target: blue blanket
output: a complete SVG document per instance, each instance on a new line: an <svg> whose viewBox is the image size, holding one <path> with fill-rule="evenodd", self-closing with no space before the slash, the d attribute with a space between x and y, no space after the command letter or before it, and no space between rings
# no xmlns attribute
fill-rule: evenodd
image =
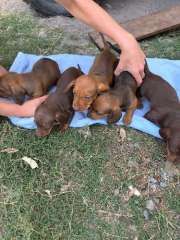
<svg viewBox="0 0 180 240"><path fill-rule="evenodd" d="M176 90L180 99L180 60L157 59L155 58L151 59L147 59L149 67L152 72L157 74L161 76L169 82ZM62 54L58 55L52 55L48 57L57 62L62 72L66 69L71 66L76 66L76 68L78 63L79 64L83 72L87 73L89 69L93 62L94 58L93 56L76 55L68 54ZM155 125L149 121L143 118L144 114L149 110L149 103L144 99L144 108L140 110L136 110L130 127L137 129L141 131L152 135L156 137L160 138L159 133L159 128ZM44 56L38 56L29 54L19 53L16 58L9 71L14 71L19 73L31 71L33 64L39 59ZM74 116L70 126L75 128L76 127L83 127L88 125L99 124L107 124L105 119L97 120L93 120L87 117L85 113L75 112ZM25 128L30 129L35 129L36 125L33 118L20 118L13 116L15 117L10 117L10 121L15 125ZM115 124L122 125L122 119Z"/></svg>

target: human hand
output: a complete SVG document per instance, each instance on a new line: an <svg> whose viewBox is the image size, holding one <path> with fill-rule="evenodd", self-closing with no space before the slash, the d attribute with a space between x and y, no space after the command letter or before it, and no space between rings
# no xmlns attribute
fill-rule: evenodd
<svg viewBox="0 0 180 240"><path fill-rule="evenodd" d="M21 112L21 116L26 117L33 117L35 113L36 109L40 104L46 100L47 96L46 94L45 96L44 96L30 100L26 101L23 105L20 106Z"/></svg>
<svg viewBox="0 0 180 240"><path fill-rule="evenodd" d="M145 76L144 71L145 59L145 55L141 49L138 43L133 36L129 35L125 43L120 45L121 52L119 64L115 70L115 75L119 75L122 71L127 71L131 73L134 77L139 85L141 84L144 77Z"/></svg>

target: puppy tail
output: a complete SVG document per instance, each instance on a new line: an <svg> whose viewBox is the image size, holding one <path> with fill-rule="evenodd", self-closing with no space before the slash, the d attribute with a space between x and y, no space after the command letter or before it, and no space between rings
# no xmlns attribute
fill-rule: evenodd
<svg viewBox="0 0 180 240"><path fill-rule="evenodd" d="M92 43L101 51L103 50L97 43L93 37L92 37L90 33L88 33L89 38Z"/></svg>
<svg viewBox="0 0 180 240"><path fill-rule="evenodd" d="M105 39L104 35L101 33L99 33L101 37L102 41L104 45L104 49L109 49L109 45Z"/></svg>
<svg viewBox="0 0 180 240"><path fill-rule="evenodd" d="M145 64L144 71L145 75L151 74L151 73L148 66L147 60L145 58Z"/></svg>
<svg viewBox="0 0 180 240"><path fill-rule="evenodd" d="M77 64L78 68L79 71L82 72L82 70L79 64Z"/></svg>
<svg viewBox="0 0 180 240"><path fill-rule="evenodd" d="M79 72L81 73L79 74L84 74L79 64L77 64Z"/></svg>

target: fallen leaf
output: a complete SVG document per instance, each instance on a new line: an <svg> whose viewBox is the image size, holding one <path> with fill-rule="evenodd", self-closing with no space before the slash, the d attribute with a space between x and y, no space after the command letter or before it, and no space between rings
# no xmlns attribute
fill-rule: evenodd
<svg viewBox="0 0 180 240"><path fill-rule="evenodd" d="M135 188L132 186L127 187L129 188L129 195L130 197L134 195L139 197L141 195L140 191L136 188Z"/></svg>
<svg viewBox="0 0 180 240"><path fill-rule="evenodd" d="M47 194L51 199L52 197L50 190L45 190L45 194L46 192Z"/></svg>
<svg viewBox="0 0 180 240"><path fill-rule="evenodd" d="M68 192L72 185L72 182L70 182L67 184L62 186L61 189L61 193L65 193Z"/></svg>
<svg viewBox="0 0 180 240"><path fill-rule="evenodd" d="M18 149L12 148L8 148L1 150L0 153L6 153L10 154L11 153L15 153L19 151Z"/></svg>
<svg viewBox="0 0 180 240"><path fill-rule="evenodd" d="M121 127L119 133L122 141L124 141L126 138L126 131L122 128Z"/></svg>
<svg viewBox="0 0 180 240"><path fill-rule="evenodd" d="M83 198L83 204L88 207L88 201L85 197L81 197Z"/></svg>
<svg viewBox="0 0 180 240"><path fill-rule="evenodd" d="M135 189L132 185L128 187L129 189L128 193L127 194L123 196L125 202L129 201L130 198L134 196L135 196L139 197L141 194L139 190L138 191L136 187Z"/></svg>
<svg viewBox="0 0 180 240"><path fill-rule="evenodd" d="M38 168L38 165L35 160L32 159L28 157L25 156L21 159L23 160L28 164L29 164L32 169Z"/></svg>

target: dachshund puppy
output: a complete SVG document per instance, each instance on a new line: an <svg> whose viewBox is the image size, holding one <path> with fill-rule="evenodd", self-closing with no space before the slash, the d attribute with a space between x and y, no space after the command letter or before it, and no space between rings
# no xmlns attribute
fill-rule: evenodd
<svg viewBox="0 0 180 240"><path fill-rule="evenodd" d="M36 62L33 67L31 72L19 74L20 73L9 72L0 77L0 97L12 97L15 101L16 103L21 104L24 102L26 94L27 95L31 98L34 98L39 97L45 95L51 86L56 84L61 74L58 65L55 61L52 60L47 58L43 58Z"/></svg>
<svg viewBox="0 0 180 240"><path fill-rule="evenodd" d="M94 62L87 75L83 75L76 79L72 84L74 86L73 90L74 96L73 106L74 110L80 111L84 111L88 109L99 93L101 93L107 91L112 83L113 75L114 70L116 61L117 61L115 56L110 50L109 46L107 45L105 40L102 34L101 35L104 44L104 48L102 50L97 44L94 40L92 40L101 51L96 57Z"/></svg>
<svg viewBox="0 0 180 240"><path fill-rule="evenodd" d="M58 82L56 91L55 92L50 94L46 100L36 109L35 116L35 121L37 125L36 135L39 136L45 136L49 135L54 125L59 125L60 131L63 131L67 129L72 119L74 112L73 108L72 107L73 97L73 93L72 89L70 89L66 90L68 85L75 79L81 75L82 73L80 70L74 67L71 67L64 71L61 77Z"/></svg>
<svg viewBox="0 0 180 240"><path fill-rule="evenodd" d="M115 82L113 87L108 91L98 96L91 106L88 116L94 119L101 119L99 118L107 117L107 122L110 124L117 122L120 119L122 115L122 111L126 112L123 119L124 124L128 125L131 123L132 117L134 112L138 106L138 100L136 96L137 84L133 76L129 73L125 71L115 78Z"/></svg>
<svg viewBox="0 0 180 240"><path fill-rule="evenodd" d="M180 162L180 102L176 93L176 92L170 84L166 82L163 78L150 72L146 63L145 70L145 77L142 85L140 91L141 96L146 97L150 102L151 107L150 111L146 113L144 117L150 121L160 126L160 134L167 144L167 160L174 162Z"/></svg>

